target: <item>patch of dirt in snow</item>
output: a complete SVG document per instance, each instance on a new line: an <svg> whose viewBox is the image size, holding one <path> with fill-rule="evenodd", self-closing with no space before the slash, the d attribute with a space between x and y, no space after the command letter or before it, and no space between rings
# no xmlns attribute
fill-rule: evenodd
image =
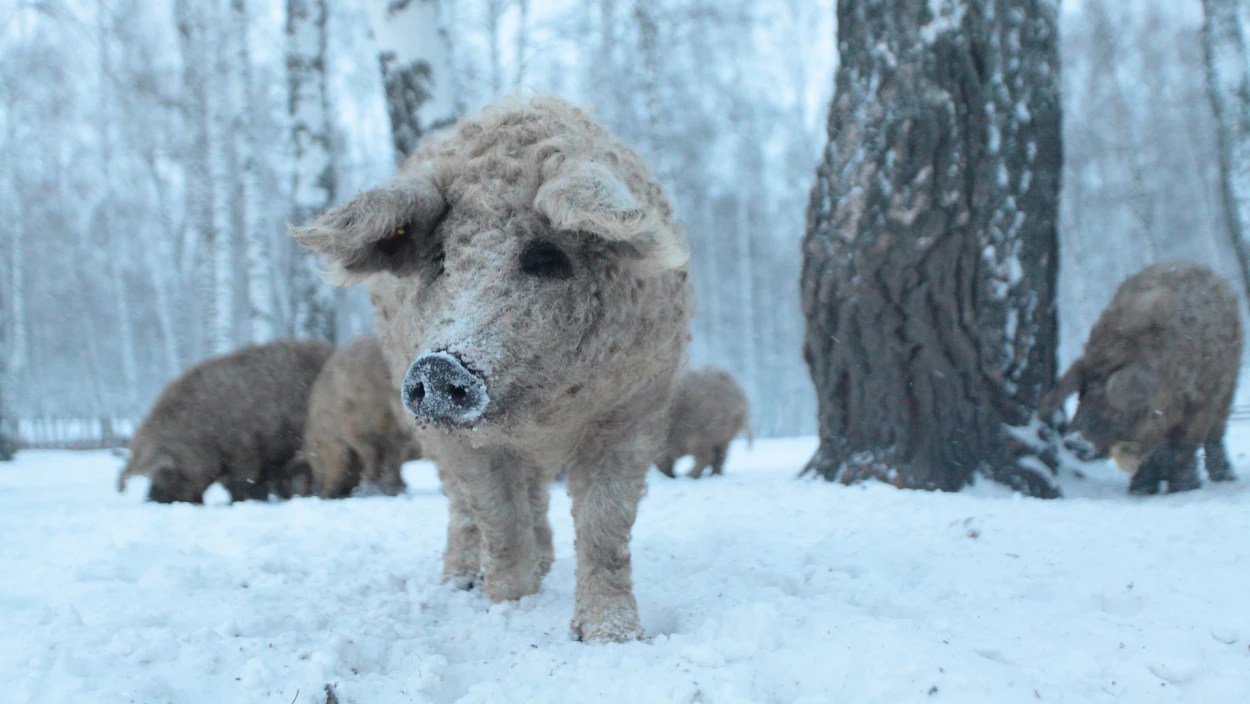
<svg viewBox="0 0 1250 704"><path fill-rule="evenodd" d="M734 446L725 478L669 480L653 472L633 538L636 595L649 642L595 647L568 638L574 588L573 530L563 486L555 485L552 504L557 560L540 593L498 606L439 583L447 508L430 464L405 466L410 492L404 497L203 506L145 504L141 480L120 496L112 491L119 461L106 453L26 452L0 472L0 690L17 702L324 702L330 691L341 702L763 702L1250 701L1250 607L1250 481L1173 496L1129 498L1124 475L1110 466L1063 478L1065 501L1026 500L984 483L958 496L902 491L876 484L849 487L793 478L816 445L803 438ZM1238 470L1250 480L1250 432L1240 426L1232 452Z"/></svg>

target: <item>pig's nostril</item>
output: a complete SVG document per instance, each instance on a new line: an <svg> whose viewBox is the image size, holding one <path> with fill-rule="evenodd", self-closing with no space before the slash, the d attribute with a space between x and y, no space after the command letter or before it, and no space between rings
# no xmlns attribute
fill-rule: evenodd
<svg viewBox="0 0 1250 704"><path fill-rule="evenodd" d="M402 390L404 405L416 417L436 421L467 422L478 418L489 401L485 385L481 378L469 370L457 359L446 353L425 353L415 361L406 375Z"/></svg>

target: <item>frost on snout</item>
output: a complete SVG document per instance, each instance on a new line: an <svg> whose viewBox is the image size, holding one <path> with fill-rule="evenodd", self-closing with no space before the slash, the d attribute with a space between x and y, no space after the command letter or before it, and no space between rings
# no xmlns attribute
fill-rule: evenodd
<svg viewBox="0 0 1250 704"><path fill-rule="evenodd" d="M481 416L489 401L486 385L483 380L447 351L421 354L408 370L402 385L402 399L406 409L419 419L442 424L464 424L473 422Z"/></svg>

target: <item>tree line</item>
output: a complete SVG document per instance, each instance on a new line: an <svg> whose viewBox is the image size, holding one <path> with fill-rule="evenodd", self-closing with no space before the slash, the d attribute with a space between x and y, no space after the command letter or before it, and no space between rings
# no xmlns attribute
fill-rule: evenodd
<svg viewBox="0 0 1250 704"><path fill-rule="evenodd" d="M242 344L290 335L345 341L370 328L368 303L358 291L332 291L317 282L315 264L289 245L284 227L383 178L423 132L510 92L549 91L594 106L597 116L641 151L676 199L691 248L697 301L690 360L725 365L740 378L752 400L755 431L762 436L811 434L826 423L801 354L812 349L796 289L813 244L799 245L806 217L826 218L810 195L818 161L828 189L828 160L841 158L841 148L822 151L835 65L858 66L855 46L834 38L834 1L593 0L568 6L522 0L340 3L336 0L217 1L59 0L0 8L0 145L10 157L0 162L1 266L0 418L63 416L137 418L165 382L199 359ZM1174 250L1196 252L1213 264L1237 266L1232 251L1210 100L1189 100L1205 67L1198 2L1130 8L1105 0L1056 14L1047 54L1063 107L1062 135L1070 156L1060 165L1063 187L1057 225L1063 246L1043 270L1059 278L1049 294L1060 310L1058 355L1070 358L1120 277ZM1006 30L969 25L990 7L1010 16L1008 5L963 0L933 4L959 30L920 36L949 57L982 55L978 43ZM1030 308L1007 305L994 317L1002 340L998 371L1032 386L1054 362L1011 363L1029 344L1008 352L1006 329L1047 306ZM995 276L1012 291L1012 266L1032 266L1008 245L994 250ZM841 0L836 31L852 31L865 3ZM927 27L919 4L904 4L899 14ZM945 47L966 34L967 48Z"/></svg>

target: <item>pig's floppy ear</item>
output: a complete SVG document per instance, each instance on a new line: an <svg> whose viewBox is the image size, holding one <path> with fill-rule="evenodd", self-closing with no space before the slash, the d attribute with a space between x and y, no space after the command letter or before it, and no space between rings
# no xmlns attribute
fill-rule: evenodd
<svg viewBox="0 0 1250 704"><path fill-rule="evenodd" d="M618 176L605 166L589 160L565 160L538 190L533 205L537 211L547 216L553 227L562 230L587 232L608 241L627 243L637 248L642 255L665 269L681 267L688 259L688 252L678 226L665 220L654 208L634 194Z"/></svg>
<svg viewBox="0 0 1250 704"><path fill-rule="evenodd" d="M379 271L388 271L398 274L415 267L435 228L445 214L446 203L436 184L432 168L421 168L413 172L401 174L383 186L361 193L351 200L332 207L306 227L288 226L288 234L311 252L322 256L327 264L322 278L332 286L344 286L356 283Z"/></svg>

